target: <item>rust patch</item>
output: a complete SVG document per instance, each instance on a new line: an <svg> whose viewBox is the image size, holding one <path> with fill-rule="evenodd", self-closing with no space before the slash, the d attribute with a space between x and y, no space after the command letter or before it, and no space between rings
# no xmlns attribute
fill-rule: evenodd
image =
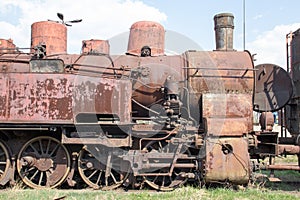
<svg viewBox="0 0 300 200"><path fill-rule="evenodd" d="M240 136L251 131L252 129L252 115L253 115L251 107L252 107L252 94L202 94L202 104L203 116L207 122L207 133L213 135L233 136L235 135Z"/></svg>
<svg viewBox="0 0 300 200"><path fill-rule="evenodd" d="M249 182L250 176L250 166L248 150L248 144L246 140L242 138L209 138L206 143L206 150L207 154L205 168L205 182L225 182L227 181L236 184L244 184Z"/></svg>
<svg viewBox="0 0 300 200"><path fill-rule="evenodd" d="M0 87L1 98L0 99L0 120L11 123L21 122L32 123L73 123L76 115L83 112L88 113L106 113L118 115L122 122L130 122L131 102L131 81L109 79L67 74L24 74L10 73L6 78L4 74L1 74L2 81Z"/></svg>

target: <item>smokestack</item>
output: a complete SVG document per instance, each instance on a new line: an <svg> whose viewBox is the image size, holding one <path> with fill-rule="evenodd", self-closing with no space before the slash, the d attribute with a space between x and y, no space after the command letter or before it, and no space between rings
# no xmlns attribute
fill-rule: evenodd
<svg viewBox="0 0 300 200"><path fill-rule="evenodd" d="M234 16L230 13L222 13L214 16L215 30L216 46L216 50L223 51L232 51L233 49L233 40L234 20Z"/></svg>
<svg viewBox="0 0 300 200"><path fill-rule="evenodd" d="M164 55L165 31L163 26L158 23L149 21L140 21L133 24L130 29L130 34L128 44L127 54L130 54L140 56L141 54L141 50L146 47L151 49L151 56L159 56Z"/></svg>
<svg viewBox="0 0 300 200"><path fill-rule="evenodd" d="M46 47L47 55L65 53L67 53L67 29L65 25L59 23L48 21L42 21L40 22L36 22L32 24L31 29L31 48L34 48L35 46L42 45L46 45ZM33 50L30 51L33 52Z"/></svg>

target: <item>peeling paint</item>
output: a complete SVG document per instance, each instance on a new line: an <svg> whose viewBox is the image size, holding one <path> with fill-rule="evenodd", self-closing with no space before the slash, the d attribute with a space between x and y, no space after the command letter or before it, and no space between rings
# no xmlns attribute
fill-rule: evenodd
<svg viewBox="0 0 300 200"><path fill-rule="evenodd" d="M130 81L99 78L67 74L21 74L11 73L8 79L9 84L5 87L5 81L1 81L0 92L3 94L0 99L0 120L8 122L19 122L21 121L29 123L37 122L44 123L73 123L76 115L82 112L95 113L102 113L115 114L128 123L130 120L130 112L126 111L131 105L131 94L123 89L131 87ZM122 105L117 104L118 100L124 102ZM0 79L6 80L2 73ZM126 85L126 87L120 87L120 85ZM122 93L128 94L122 97ZM7 95L9 98L5 99Z"/></svg>

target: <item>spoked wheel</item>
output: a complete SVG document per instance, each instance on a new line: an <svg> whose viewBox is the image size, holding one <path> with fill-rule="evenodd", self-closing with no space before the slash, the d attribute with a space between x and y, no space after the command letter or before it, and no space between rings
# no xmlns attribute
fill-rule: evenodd
<svg viewBox="0 0 300 200"><path fill-rule="evenodd" d="M167 175L166 174L170 171L170 167L166 168L156 169L150 173L153 174L158 174L156 175L144 176L144 179L147 184L151 187L157 190L164 191L171 191L179 187L185 183L188 179L185 175L185 173L187 173L191 171L191 169L178 168L174 168L171 176ZM148 144L145 148L148 149L149 153L153 152L158 153L176 153L177 148L178 146L164 143L166 142L158 141L153 141ZM156 161L158 163L172 163L174 159L171 159L167 160L162 158ZM185 147L185 154L190 154L189 150ZM191 162L189 161L179 161L178 159L177 163L180 162L182 163L187 162ZM182 153L183 150L179 152Z"/></svg>
<svg viewBox="0 0 300 200"><path fill-rule="evenodd" d="M121 160L118 156L113 154L113 148L98 147L100 148L89 148L92 150L87 150L85 146L79 153L78 162L78 169L81 176L85 183L91 187L95 189L109 190L114 189L122 185L122 184L127 178L129 174L129 164Z"/></svg>
<svg viewBox="0 0 300 200"><path fill-rule="evenodd" d="M45 136L41 136L30 140L23 146L19 153L17 161L17 169L20 176L24 183L33 188L54 188L58 186L63 183L67 176L69 172L70 168L70 156L68 151L65 146L60 143L57 139L51 137Z"/></svg>
<svg viewBox="0 0 300 200"><path fill-rule="evenodd" d="M1 140L0 142L0 182L2 182L5 178L8 172L8 170L10 166L10 157L9 152L7 148L3 142Z"/></svg>

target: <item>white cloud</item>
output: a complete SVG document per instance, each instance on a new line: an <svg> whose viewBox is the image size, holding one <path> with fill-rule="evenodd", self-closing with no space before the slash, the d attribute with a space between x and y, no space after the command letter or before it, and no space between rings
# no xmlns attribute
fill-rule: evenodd
<svg viewBox="0 0 300 200"><path fill-rule="evenodd" d="M166 15L155 8L147 5L140 1L134 0L88 0L84 1L68 0L61 1L45 0L25 0L21 1L11 0L0 1L1 10L0 11L0 37L5 39L12 38L18 47L30 47L30 28L32 23L39 21L45 21L49 19L54 20L59 20L55 13L59 12L63 13L65 20L84 19L80 24L75 24L71 27L68 27L68 53L79 53L80 51L82 40L93 39L108 39L118 34L129 30L130 27L134 22L142 20L148 20L162 23L168 19ZM10 17L10 12L14 12Z"/></svg>
<svg viewBox="0 0 300 200"><path fill-rule="evenodd" d="M256 60L255 65L265 63L271 63L276 64L286 69L286 34L290 32L291 31L295 31L300 27L300 23L294 23L296 24L285 25L281 25L275 26L273 30L267 31L264 32L257 36L255 40L246 44L247 49L253 54L256 53L257 55L255 56Z"/></svg>
<svg viewBox="0 0 300 200"><path fill-rule="evenodd" d="M255 16L252 18L255 20L257 20L263 17L263 15L261 14L259 14Z"/></svg>

